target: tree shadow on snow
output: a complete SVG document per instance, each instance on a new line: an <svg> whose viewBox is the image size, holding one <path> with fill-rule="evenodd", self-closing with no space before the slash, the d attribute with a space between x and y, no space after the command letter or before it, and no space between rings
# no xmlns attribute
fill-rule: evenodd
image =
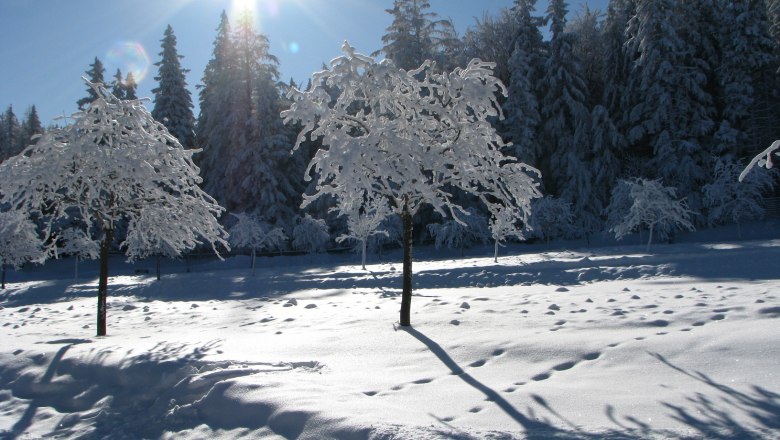
<svg viewBox="0 0 780 440"><path fill-rule="evenodd" d="M703 373L692 373L674 365L658 353L650 354L673 369L713 388L728 399L718 399L700 394L687 398L694 408L686 408L662 402L664 406L672 410L670 417L688 427L685 433L656 428L631 415L618 416L613 405L606 405L605 414L617 427L598 432L586 432L553 408L545 398L537 394L531 394L532 401L557 419L557 423L537 413L529 406L525 413L519 410L497 392L469 374L437 343L421 332L411 327L399 327L422 343L455 375L465 383L485 395L487 401L492 402L517 423L524 433L521 437L528 440L567 439L594 440L598 439L621 440L635 440L651 438L659 438L685 440L702 439L737 440L758 440L767 439L780 430L780 394L753 385L753 393L749 394L717 382ZM748 416L758 429L741 424L732 415L736 412ZM470 435L449 432L453 438L471 440ZM439 421L449 427L447 423Z"/></svg>

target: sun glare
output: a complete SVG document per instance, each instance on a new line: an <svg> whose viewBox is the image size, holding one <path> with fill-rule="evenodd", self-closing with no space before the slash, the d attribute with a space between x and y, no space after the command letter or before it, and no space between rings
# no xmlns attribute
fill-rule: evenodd
<svg viewBox="0 0 780 440"><path fill-rule="evenodd" d="M230 11L231 17L237 17L241 14L248 12L257 20L258 16L258 0L231 0Z"/></svg>

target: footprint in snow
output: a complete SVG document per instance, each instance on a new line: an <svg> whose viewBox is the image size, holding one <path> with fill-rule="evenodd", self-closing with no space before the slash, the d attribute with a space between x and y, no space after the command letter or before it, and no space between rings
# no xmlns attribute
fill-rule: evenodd
<svg viewBox="0 0 780 440"><path fill-rule="evenodd" d="M484 360L478 360L468 365L471 367L475 367L475 368L484 366L486 363L486 361Z"/></svg>
<svg viewBox="0 0 780 440"><path fill-rule="evenodd" d="M568 370L570 369L576 365L576 361L569 361L557 365L553 367L553 370L559 371L563 371Z"/></svg>

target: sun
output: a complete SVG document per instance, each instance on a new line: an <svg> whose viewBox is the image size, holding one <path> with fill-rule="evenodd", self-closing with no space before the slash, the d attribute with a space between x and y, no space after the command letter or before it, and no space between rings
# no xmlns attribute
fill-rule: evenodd
<svg viewBox="0 0 780 440"><path fill-rule="evenodd" d="M230 7L230 16L235 17L248 12L254 17L257 17L258 7L258 2L261 0L231 0Z"/></svg>

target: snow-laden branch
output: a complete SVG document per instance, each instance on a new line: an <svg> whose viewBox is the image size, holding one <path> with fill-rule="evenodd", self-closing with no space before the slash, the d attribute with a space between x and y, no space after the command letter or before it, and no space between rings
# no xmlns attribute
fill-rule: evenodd
<svg viewBox="0 0 780 440"><path fill-rule="evenodd" d="M780 140L776 140L766 149L751 160L751 161L740 174L738 179L741 183L750 171L757 165L769 169L773 168L772 155L776 150L780 149Z"/></svg>

